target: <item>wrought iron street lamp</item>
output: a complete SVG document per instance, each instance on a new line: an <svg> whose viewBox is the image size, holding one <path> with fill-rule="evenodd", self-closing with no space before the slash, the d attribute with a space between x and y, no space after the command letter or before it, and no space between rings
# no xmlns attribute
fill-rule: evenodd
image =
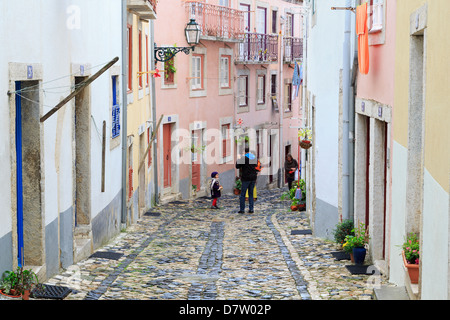
<svg viewBox="0 0 450 320"><path fill-rule="evenodd" d="M187 42L190 46L190 47L155 47L155 60L158 61L163 62L171 60L178 52L184 52L187 56L191 50L194 51L195 47L199 42L200 36L201 31L199 25L195 21L195 19L190 19L190 22L186 26L185 30L185 34Z"/></svg>

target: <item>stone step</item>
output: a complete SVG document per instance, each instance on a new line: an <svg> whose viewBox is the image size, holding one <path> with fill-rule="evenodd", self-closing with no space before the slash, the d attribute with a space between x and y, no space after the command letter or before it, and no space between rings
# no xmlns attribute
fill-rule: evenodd
<svg viewBox="0 0 450 320"><path fill-rule="evenodd" d="M382 286L379 288L374 289L373 296L374 296L374 300L410 300L409 296L407 292L406 287L402 286L403 287L394 287Z"/></svg>

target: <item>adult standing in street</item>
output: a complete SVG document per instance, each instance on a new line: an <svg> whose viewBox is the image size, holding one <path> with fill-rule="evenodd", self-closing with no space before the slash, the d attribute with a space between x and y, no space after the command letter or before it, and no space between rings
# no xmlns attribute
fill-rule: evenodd
<svg viewBox="0 0 450 320"><path fill-rule="evenodd" d="M290 153L286 155L285 166L285 171L286 179L288 183L288 185L289 191L292 187L292 183L295 179L295 172L298 168L298 162L294 159Z"/></svg>
<svg viewBox="0 0 450 320"><path fill-rule="evenodd" d="M247 190L249 195L249 213L254 213L254 199L253 197L254 189L258 172L257 169L258 161L255 155L246 146L244 156L238 158L236 164L236 168L240 170L240 175L242 183L240 198L240 209L238 213L245 214L245 198Z"/></svg>

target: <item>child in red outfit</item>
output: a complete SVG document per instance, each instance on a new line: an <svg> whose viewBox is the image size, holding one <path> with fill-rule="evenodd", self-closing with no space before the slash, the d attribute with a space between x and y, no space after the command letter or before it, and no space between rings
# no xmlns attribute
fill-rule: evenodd
<svg viewBox="0 0 450 320"><path fill-rule="evenodd" d="M220 198L221 194L221 190L224 188L220 185L219 178L219 173L217 172L213 172L211 175L212 180L211 183L210 188L211 192L212 204L211 209L219 209L218 205L217 207L218 202L218 198Z"/></svg>

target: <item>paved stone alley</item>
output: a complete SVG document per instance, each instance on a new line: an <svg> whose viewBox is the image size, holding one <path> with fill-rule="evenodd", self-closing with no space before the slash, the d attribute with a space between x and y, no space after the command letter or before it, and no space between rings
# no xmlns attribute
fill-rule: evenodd
<svg viewBox="0 0 450 320"><path fill-rule="evenodd" d="M311 230L305 212L290 212L289 202L280 200L282 190L277 190L259 191L254 214L238 214L238 196L226 195L220 199L219 210L210 208L210 199L202 198L192 201L178 201L151 209L140 221L123 232L108 245L98 250L97 254L103 252L110 257L91 257L70 267L61 274L50 279L45 283L69 287L74 290L64 299L69 300L149 300L154 299L171 300L265 300L315 300L342 299L371 300L373 291L370 283L386 285L384 277L364 275L352 275L345 266L352 263L347 260L337 261L330 253L339 249L333 242L314 238L311 234L298 234L300 230Z"/></svg>

